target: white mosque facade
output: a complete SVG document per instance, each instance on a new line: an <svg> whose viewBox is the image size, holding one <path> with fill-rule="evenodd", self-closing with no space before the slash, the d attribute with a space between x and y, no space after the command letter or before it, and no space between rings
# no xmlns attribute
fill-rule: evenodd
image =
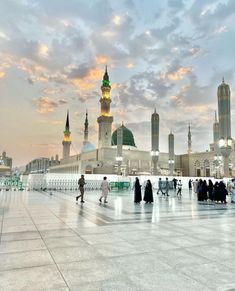
<svg viewBox="0 0 235 291"><path fill-rule="evenodd" d="M235 144L231 138L230 90L228 85L223 81L219 86L217 94L219 119L218 121L216 115L213 127L213 132L214 140L210 147L210 151L200 152L196 153L192 152L192 144L191 129L189 124L188 131L188 152L182 155L176 155L174 152L174 136L172 132L168 136L169 149L169 153L159 152L159 116L156 111L152 114L151 123L151 133L152 149L144 151L137 149L135 142L133 133L123 124L112 133L112 127L113 117L110 112L111 102L110 94L111 88L108 73L106 68L101 87L102 94L100 99L101 109L100 115L97 120L99 126L98 141L98 146L97 148L89 142L88 129L88 115L87 111L84 126L84 139L82 148L80 153L76 155L70 156L70 150L71 142L69 126L69 113L67 116L63 142L63 157L58 166L50 167L50 173L85 174L121 174L125 176L134 175L168 175L200 177L200 176L211 177L233 176L233 165L235 165Z"/></svg>

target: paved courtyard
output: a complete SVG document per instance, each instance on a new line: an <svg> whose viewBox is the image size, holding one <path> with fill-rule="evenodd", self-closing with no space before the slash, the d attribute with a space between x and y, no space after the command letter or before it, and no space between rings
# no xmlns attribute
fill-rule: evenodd
<svg viewBox="0 0 235 291"><path fill-rule="evenodd" d="M0 225L1 229L0 260L0 290L55 290L59 291L70 290L105 290L109 291L122 290L222 290L235 290L235 206L230 204L225 205L204 203L199 205L194 195L185 190L181 199L176 198L173 191L168 199L154 195L155 201L153 205L145 204L133 205L133 193L112 193L109 197L107 205L98 204L99 191L86 192L84 205L75 203L75 193L47 192L0 192Z"/></svg>

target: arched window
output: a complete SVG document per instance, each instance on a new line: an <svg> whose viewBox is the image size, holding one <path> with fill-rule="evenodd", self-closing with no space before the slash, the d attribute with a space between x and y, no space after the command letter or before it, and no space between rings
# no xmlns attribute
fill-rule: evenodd
<svg viewBox="0 0 235 291"><path fill-rule="evenodd" d="M210 163L208 159L206 159L206 161L205 159L203 163L204 167L204 173L205 177L210 177Z"/></svg>
<svg viewBox="0 0 235 291"><path fill-rule="evenodd" d="M195 171L195 175L196 177L200 177L201 175L200 161L198 160L196 160L194 164Z"/></svg>

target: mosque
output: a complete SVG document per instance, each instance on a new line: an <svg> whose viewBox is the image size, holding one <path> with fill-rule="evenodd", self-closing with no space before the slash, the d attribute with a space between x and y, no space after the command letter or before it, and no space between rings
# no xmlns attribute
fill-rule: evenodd
<svg viewBox="0 0 235 291"><path fill-rule="evenodd" d="M216 114L213 126L213 135L214 139L209 151L192 153L192 138L190 124L188 127L188 149L186 154L176 155L174 151L174 136L171 131L168 137L168 144L169 148L168 152L159 152L159 116L155 109L151 117L151 150L139 150L136 146L133 133L123 124L118 128L112 132L113 117L110 111L111 100L110 95L111 88L106 65L105 73L102 79L100 104L101 108L100 115L97 119L99 128L98 135L98 148L89 142L89 132L88 111L86 114L84 125L84 139L82 148L80 153L70 157L70 148L72 144L69 120L69 112L67 112L66 122L63 141L63 157L58 165L50 167L50 173L63 173L108 174L131 175L157 175L207 177L214 177L219 178L223 176L233 176L233 165L235 165L235 143L231 138L231 120L230 97L230 89L223 79L217 90L219 121Z"/></svg>

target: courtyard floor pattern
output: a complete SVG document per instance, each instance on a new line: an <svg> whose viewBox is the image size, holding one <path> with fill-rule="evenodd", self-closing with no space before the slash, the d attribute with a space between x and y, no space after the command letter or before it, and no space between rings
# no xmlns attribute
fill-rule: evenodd
<svg viewBox="0 0 235 291"><path fill-rule="evenodd" d="M235 205L229 204L198 203L194 194L185 189L181 198L177 198L173 190L168 198L154 194L154 204L133 204L133 192L111 193L108 198L108 204L98 204L99 191L89 191L85 193L85 204L75 203L76 193L69 191L65 192L13 191L0 191L0 289L5 291L12 290L75 290L125 291L132 290L177 290L182 291L205 290L235 290Z"/></svg>

